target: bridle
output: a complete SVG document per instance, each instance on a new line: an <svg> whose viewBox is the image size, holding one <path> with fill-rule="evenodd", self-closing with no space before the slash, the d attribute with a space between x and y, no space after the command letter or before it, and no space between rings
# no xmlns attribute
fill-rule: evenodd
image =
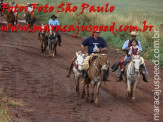
<svg viewBox="0 0 163 122"><path fill-rule="evenodd" d="M140 69L136 69L134 65L134 61L132 59L131 63L131 67L135 68L134 69L134 73L132 74L130 72L130 75L133 75L135 74L135 70L139 70Z"/></svg>
<svg viewBox="0 0 163 122"><path fill-rule="evenodd" d="M96 65L97 61L97 59L94 64L93 62L93 65L98 72L101 72L103 70L102 67L105 66L101 63L101 59L99 59L97 58L100 65L101 66L101 69L98 69ZM109 62L107 58L107 61L105 65L108 66L109 66ZM107 54L101 54L99 55L105 56Z"/></svg>

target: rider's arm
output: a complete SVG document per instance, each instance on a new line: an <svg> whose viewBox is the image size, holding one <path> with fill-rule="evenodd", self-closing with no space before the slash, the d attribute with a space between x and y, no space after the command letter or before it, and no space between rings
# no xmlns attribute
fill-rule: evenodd
<svg viewBox="0 0 163 122"><path fill-rule="evenodd" d="M132 53L132 45L129 49L128 55L131 55Z"/></svg>
<svg viewBox="0 0 163 122"><path fill-rule="evenodd" d="M84 54L87 54L86 47L84 47L81 43L81 47Z"/></svg>
<svg viewBox="0 0 163 122"><path fill-rule="evenodd" d="M81 46L83 53L87 54L86 46L88 46L90 37L89 37L83 41L81 45Z"/></svg>
<svg viewBox="0 0 163 122"><path fill-rule="evenodd" d="M139 50L142 51L142 48L141 43L142 42L138 41Z"/></svg>
<svg viewBox="0 0 163 122"><path fill-rule="evenodd" d="M128 46L129 40L127 40L123 45L122 49L123 51L128 50L129 50Z"/></svg>
<svg viewBox="0 0 163 122"><path fill-rule="evenodd" d="M142 50L138 45L138 55L140 55Z"/></svg>
<svg viewBox="0 0 163 122"><path fill-rule="evenodd" d="M57 19L56 22L56 26L60 25L59 21Z"/></svg>
<svg viewBox="0 0 163 122"><path fill-rule="evenodd" d="M107 52L108 51L108 47L104 39L102 39L103 41L102 40L102 45L101 52Z"/></svg>

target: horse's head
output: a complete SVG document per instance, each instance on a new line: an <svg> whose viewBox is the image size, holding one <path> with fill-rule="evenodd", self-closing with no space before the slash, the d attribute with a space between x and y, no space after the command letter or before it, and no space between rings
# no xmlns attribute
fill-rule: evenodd
<svg viewBox="0 0 163 122"><path fill-rule="evenodd" d="M139 69L140 65L144 62L143 58L140 57L140 55L132 55L132 60L134 69L136 74L140 73L139 72Z"/></svg>
<svg viewBox="0 0 163 122"><path fill-rule="evenodd" d="M50 36L54 36L55 38L56 34L56 31L52 30L50 30L49 33Z"/></svg>
<svg viewBox="0 0 163 122"><path fill-rule="evenodd" d="M108 70L109 65L109 61L107 55L108 54L100 54L98 57L99 64L100 64L102 68L100 69L104 71Z"/></svg>
<svg viewBox="0 0 163 122"><path fill-rule="evenodd" d="M80 53L76 52L76 58L77 56L76 63L78 66L78 70L81 71L83 70L83 64L85 56L83 53Z"/></svg>

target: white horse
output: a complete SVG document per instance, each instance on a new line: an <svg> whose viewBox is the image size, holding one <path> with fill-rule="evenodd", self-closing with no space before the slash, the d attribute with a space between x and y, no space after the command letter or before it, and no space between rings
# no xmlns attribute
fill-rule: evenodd
<svg viewBox="0 0 163 122"><path fill-rule="evenodd" d="M79 85L80 78L82 77L83 64L85 57L85 55L80 52L76 52L76 60L74 64L72 69L74 74L75 81L76 89L77 94L80 96ZM84 97L85 91L85 85L83 85L83 86L82 96L80 97Z"/></svg>
<svg viewBox="0 0 163 122"><path fill-rule="evenodd" d="M135 92L138 81L138 79L140 76L140 71L139 69L140 65L144 63L144 59L141 57L139 56L141 55L132 55L132 60L128 65L126 73L127 87L127 97L132 99L133 103L135 100Z"/></svg>

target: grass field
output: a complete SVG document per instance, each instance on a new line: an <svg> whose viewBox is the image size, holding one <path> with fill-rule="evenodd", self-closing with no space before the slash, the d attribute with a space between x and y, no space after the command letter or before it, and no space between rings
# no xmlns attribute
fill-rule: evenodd
<svg viewBox="0 0 163 122"><path fill-rule="evenodd" d="M118 25L132 25L140 27L142 27L142 23L145 19L147 22L147 24L154 25L153 31L149 32L139 32L137 39L141 41L142 42L143 50L143 56L147 59L152 59L153 57L153 41L152 37L154 33L154 30L159 30L160 24L163 24L163 0L154 0L156 1L150 0L109 0L109 3L110 7L111 5L115 6L115 10L111 13L107 12L108 13L102 12L104 13L95 13L97 12L88 13L88 8L83 14L79 14L80 10L80 5L83 3L89 3L87 4L98 6L96 5L104 6L108 1L108 0L97 0L96 2L93 0L54 0L56 1L50 0L36 0L33 2L32 0L28 0L29 3L39 3L42 5L47 4L55 6L55 8L53 12L49 13L41 13L35 12L40 21L45 22L43 23L48 23L49 18L52 14L56 14L58 17L59 22L60 21L61 25L76 25L78 21L79 21L81 25L111 25L113 21L114 22ZM105 38L110 47L114 47L120 49L125 41L125 40L129 39L129 33L127 32L116 32L116 35L114 35L110 32L104 32L100 35ZM73 13L71 12L64 13L64 12L56 13L57 8L57 4L58 5L63 2L66 3L72 3L72 6L75 5L79 6L77 11ZM161 63L163 66L163 37L161 36L160 42ZM92 33L86 32L81 32L78 34L86 37L90 35ZM20 4L26 4L25 0L19 1L21 0L16 0L14 1ZM159 34L163 35L162 33Z"/></svg>

